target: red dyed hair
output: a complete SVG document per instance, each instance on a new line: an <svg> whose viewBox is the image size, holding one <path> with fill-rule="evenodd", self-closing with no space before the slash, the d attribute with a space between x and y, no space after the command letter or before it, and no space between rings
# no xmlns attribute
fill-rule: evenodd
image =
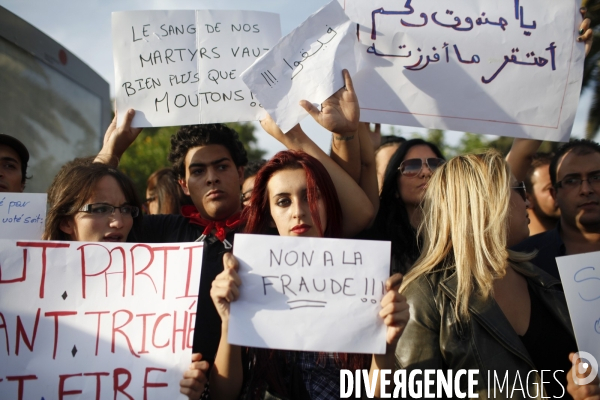
<svg viewBox="0 0 600 400"><path fill-rule="evenodd" d="M282 170L289 170L302 169L306 172L307 190L307 198L312 219L323 237L336 238L341 237L342 227L342 219L341 208L335 187L326 169L318 160L304 152L300 151L289 150L279 152L262 167L256 176L249 206L244 209L243 216L246 221L245 233L265 234L269 231L271 217L267 189L268 182L275 173ZM262 398L262 391L267 387L272 389L279 395L288 396L282 372L292 367L279 350L259 349L248 350L254 369L250 383L252 398ZM341 368L354 370L358 369L369 368L371 355L357 354L335 353L334 358L337 365ZM323 201L326 211L326 230L322 229L323 224L319 217L318 206L319 195ZM326 363L327 353L319 353L317 362Z"/></svg>
<svg viewBox="0 0 600 400"><path fill-rule="evenodd" d="M249 206L243 210L246 221L245 233L256 233L260 234L267 233L271 219L267 189L268 182L275 173L282 170L289 170L302 169L306 172L307 190L307 198L312 219L315 223L322 237L336 238L341 236L342 226L342 219L340 203L333 182L324 166L315 158L302 151L287 150L279 152L262 167L256 176ZM319 196L323 200L326 211L326 230L322 230L323 222L319 219L318 204Z"/></svg>

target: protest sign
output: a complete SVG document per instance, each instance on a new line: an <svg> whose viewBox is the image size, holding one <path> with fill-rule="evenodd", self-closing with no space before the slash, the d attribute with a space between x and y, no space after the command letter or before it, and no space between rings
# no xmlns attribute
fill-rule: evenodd
<svg viewBox="0 0 600 400"><path fill-rule="evenodd" d="M594 356L596 360L600 361L600 252L594 252L561 257L557 257L556 260L559 271L569 310L571 321L574 329L579 351L587 352Z"/></svg>
<svg viewBox="0 0 600 400"><path fill-rule="evenodd" d="M60 399L73 394L86 399L153 399L176 398L179 393L179 381L190 363L195 323L195 316L202 258L202 243L150 244L65 242L0 240L0 391L2 399Z"/></svg>
<svg viewBox="0 0 600 400"><path fill-rule="evenodd" d="M244 72L241 77L282 131L287 132L309 114L299 104L299 100L308 100L319 108L322 102L344 86L342 70L347 68L352 76L356 70L355 49L356 44L355 28L338 3L334 0L309 17L306 21L285 37L264 56Z"/></svg>
<svg viewBox="0 0 600 400"><path fill-rule="evenodd" d="M134 108L136 112L132 125L138 127L179 125L258 120L264 111L257 100L239 77L244 70L273 46L281 36L279 16L273 13L249 11L180 10L176 11L130 11L113 13L112 26L115 69L117 110L120 124L127 109Z"/></svg>
<svg viewBox="0 0 600 400"><path fill-rule="evenodd" d="M228 341L232 344L264 348L310 351L368 353L380 354L385 353L385 326L378 314L381 309L380 301L385 293L385 281L389 276L390 242L236 234L233 253L239 261L239 275L242 282L239 299L231 304Z"/></svg>
<svg viewBox="0 0 600 400"><path fill-rule="evenodd" d="M581 17L579 0L515 0L494 2L477 0L443 3L433 0L409 1L382 0L376 4L359 0L340 0L351 20L356 23L358 40L365 46L362 55L368 67L362 68L353 78L361 109L361 121L393 124L560 141L568 141L578 104L583 69L584 45L576 42Z"/></svg>
<svg viewBox="0 0 600 400"><path fill-rule="evenodd" d="M47 194L43 193L29 194L31 193L0 193L0 239L20 239L37 240L41 239L43 233L46 215Z"/></svg>

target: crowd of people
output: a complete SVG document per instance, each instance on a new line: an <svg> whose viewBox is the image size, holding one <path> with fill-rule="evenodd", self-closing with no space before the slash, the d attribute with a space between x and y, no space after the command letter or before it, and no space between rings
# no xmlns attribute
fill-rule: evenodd
<svg viewBox="0 0 600 400"><path fill-rule="evenodd" d="M116 116L106 133L103 146L96 157L76 159L62 167L49 187L44 240L139 242L147 243L204 241L203 266L198 296L191 363L180 383L180 391L191 399L337 399L340 392L340 369L366 369L375 380L379 369L470 369L507 371L510 389L516 384L515 375L527 376L531 370L562 370L556 381L547 382L537 372L526 393L538 391L539 397L600 399L598 380L579 386L577 378L583 376L572 362L577 346L554 257L600 251L600 145L590 140L574 140L561 146L554 154L536 154L540 142L516 138L506 159L493 150L446 159L435 145L419 139L397 140L381 137L379 130L359 121L359 106L350 75L344 70L345 86L324 102L319 110L306 100L300 103L313 118L332 134L331 154L324 153L298 125L285 135L268 115L261 123L263 129L288 149L250 166L244 148L235 131L221 124L184 126L171 138L170 167L149 176L145 203L140 200L130 179L117 169L120 158L142 130L130 127L135 111L130 109L118 127ZM390 275L378 314L386 326L386 354L315 353L241 347L227 343L230 304L239 298L238 262L231 253L236 232L272 235L383 240L391 242ZM27 183L28 148L14 137L0 133L0 192L22 192ZM476 388L480 398L486 398L489 385L483 374ZM581 40L589 45L591 33L587 19L582 25Z"/></svg>

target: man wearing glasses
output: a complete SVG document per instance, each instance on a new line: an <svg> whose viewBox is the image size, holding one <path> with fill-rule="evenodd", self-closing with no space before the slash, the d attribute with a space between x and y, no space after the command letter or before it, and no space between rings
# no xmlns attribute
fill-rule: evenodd
<svg viewBox="0 0 600 400"><path fill-rule="evenodd" d="M549 231L533 236L516 246L513 250L522 251L540 250L532 262L536 265L557 278L561 279L554 257L600 251L600 144L589 140L579 139L565 144L558 149L550 164L550 176L552 184L551 194L560 210L561 215L557 227Z"/></svg>

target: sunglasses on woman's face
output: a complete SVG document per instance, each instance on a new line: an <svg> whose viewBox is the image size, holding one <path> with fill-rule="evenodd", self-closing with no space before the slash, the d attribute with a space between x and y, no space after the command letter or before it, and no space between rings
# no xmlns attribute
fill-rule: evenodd
<svg viewBox="0 0 600 400"><path fill-rule="evenodd" d="M526 191L526 187L524 182L522 180L519 185L514 187L511 187L511 189L515 190L521 197L524 200L522 201L527 201Z"/></svg>
<svg viewBox="0 0 600 400"><path fill-rule="evenodd" d="M413 177L418 175L421 171L425 164L429 170L433 172L446 161L440 158L430 158L422 159L416 158L414 159L408 159L403 161L398 169L402 174L408 177Z"/></svg>

